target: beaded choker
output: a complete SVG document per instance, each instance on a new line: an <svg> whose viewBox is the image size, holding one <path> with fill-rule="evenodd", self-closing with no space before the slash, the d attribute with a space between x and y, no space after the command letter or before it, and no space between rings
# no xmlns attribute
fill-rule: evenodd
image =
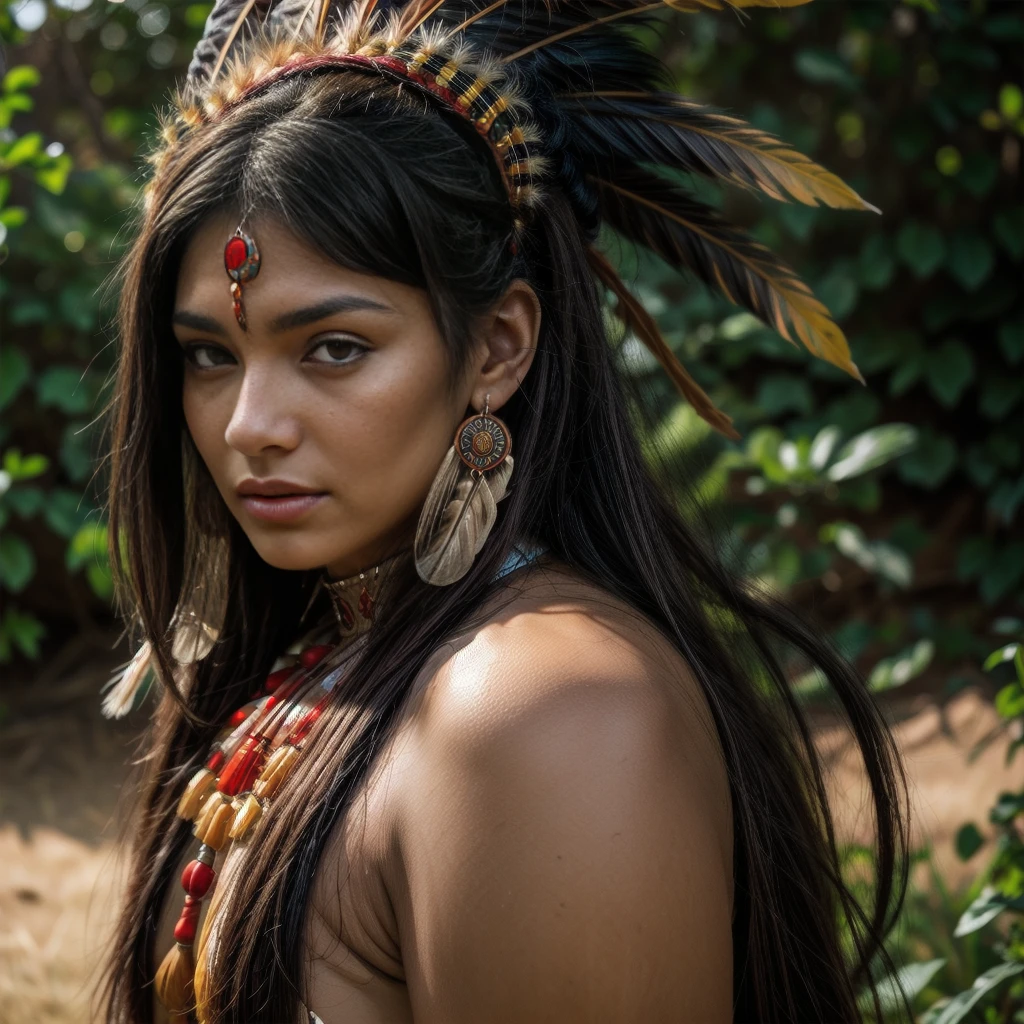
<svg viewBox="0 0 1024 1024"><path fill-rule="evenodd" d="M371 626L383 566L387 566L397 555L371 570L343 580L320 579L333 605L338 628L320 629L292 648L277 663L254 698L234 712L212 746L205 765L194 774L179 801L178 815L194 823L194 833L200 844L195 858L185 867L181 879L186 898L174 931L175 945L164 959L156 975L156 993L169 1012L172 1024L189 1024L194 1009L195 947L202 904L214 884L216 857L234 841L248 838L293 769L311 731L347 674ZM329 672L318 679L314 670L329 656L335 663Z"/></svg>

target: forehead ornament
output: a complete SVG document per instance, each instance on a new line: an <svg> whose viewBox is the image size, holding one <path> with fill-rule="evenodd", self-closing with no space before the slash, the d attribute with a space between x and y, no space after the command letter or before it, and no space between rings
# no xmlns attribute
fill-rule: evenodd
<svg viewBox="0 0 1024 1024"><path fill-rule="evenodd" d="M231 281L230 288L235 318L243 331L247 330L247 322L242 297L242 286L256 278L260 269L260 255L255 240L238 227L225 245L224 252L225 269Z"/></svg>

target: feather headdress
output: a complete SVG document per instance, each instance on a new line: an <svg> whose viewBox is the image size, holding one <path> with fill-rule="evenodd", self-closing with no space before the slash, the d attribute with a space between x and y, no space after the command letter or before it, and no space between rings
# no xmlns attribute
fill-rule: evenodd
<svg viewBox="0 0 1024 1024"><path fill-rule="evenodd" d="M684 13L798 6L810 0L407 0L217 0L190 66L175 125L168 125L168 147L184 131L208 121L283 77L324 67L352 68L401 80L433 96L436 102L468 119L492 147L521 231L549 188L563 189L591 240L603 225L683 271L689 271L795 343L860 379L844 335L823 304L787 264L684 188L671 174L681 171L723 180L778 200L880 212L834 175L765 131L666 91L664 68L626 29L665 8ZM699 414L721 433L735 437L730 418L718 410L680 363L649 315L593 241L589 261L599 283L615 297L618 318L646 345Z"/></svg>

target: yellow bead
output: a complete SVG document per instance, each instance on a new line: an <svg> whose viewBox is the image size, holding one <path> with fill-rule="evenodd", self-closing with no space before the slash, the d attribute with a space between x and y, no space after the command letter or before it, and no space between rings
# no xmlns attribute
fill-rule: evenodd
<svg viewBox="0 0 1024 1024"><path fill-rule="evenodd" d="M233 840L240 840L246 837L262 815L263 807L260 801L252 792L240 799L240 805L235 810L235 814L227 836Z"/></svg>
<svg viewBox="0 0 1024 1024"><path fill-rule="evenodd" d="M179 802L177 812L178 816L187 820L194 820L198 814L206 799L216 783L216 777L210 769L204 767L195 774L188 784Z"/></svg>

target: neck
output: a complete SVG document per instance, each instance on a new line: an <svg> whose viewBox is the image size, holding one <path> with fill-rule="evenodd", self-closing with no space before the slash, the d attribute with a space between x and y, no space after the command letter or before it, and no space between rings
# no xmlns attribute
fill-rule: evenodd
<svg viewBox="0 0 1024 1024"><path fill-rule="evenodd" d="M332 576L325 568L322 579L323 585L331 600L342 638L354 637L368 630L373 622L374 609L381 585L395 565L407 552L403 550L361 570L340 578Z"/></svg>

